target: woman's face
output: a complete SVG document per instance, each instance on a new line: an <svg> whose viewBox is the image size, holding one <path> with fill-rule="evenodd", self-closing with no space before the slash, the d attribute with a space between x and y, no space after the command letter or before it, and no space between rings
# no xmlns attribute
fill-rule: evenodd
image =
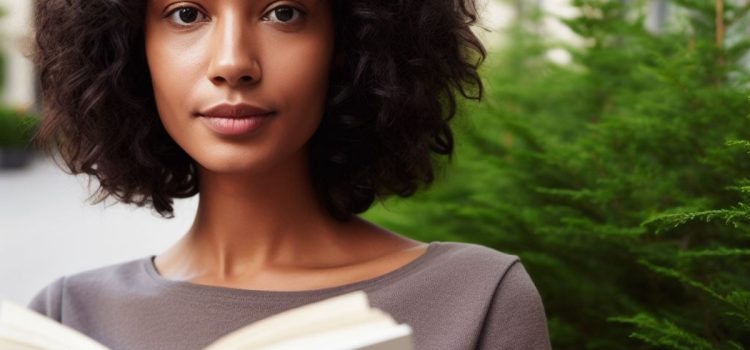
<svg viewBox="0 0 750 350"><path fill-rule="evenodd" d="M145 49L160 120L172 138L202 167L214 172L263 172L286 160L304 155L305 145L318 126L323 113L334 46L334 27L329 0L195 0L189 1L149 0L145 24Z"/></svg>

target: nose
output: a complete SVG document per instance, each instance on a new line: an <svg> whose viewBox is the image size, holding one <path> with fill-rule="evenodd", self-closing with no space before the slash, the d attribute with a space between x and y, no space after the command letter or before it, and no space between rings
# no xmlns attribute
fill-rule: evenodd
<svg viewBox="0 0 750 350"><path fill-rule="evenodd" d="M211 40L213 44L209 51L210 59L208 70L208 78L215 84L225 84L235 87L260 81L261 75L260 67L254 56L254 50L251 49L252 43L248 41L248 31L244 26L242 16L236 11L226 11L224 16L217 20Z"/></svg>

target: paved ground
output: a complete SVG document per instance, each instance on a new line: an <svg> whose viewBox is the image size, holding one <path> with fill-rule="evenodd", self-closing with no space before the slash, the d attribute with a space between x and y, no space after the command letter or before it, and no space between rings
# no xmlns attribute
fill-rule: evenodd
<svg viewBox="0 0 750 350"><path fill-rule="evenodd" d="M115 204L110 200L102 204L92 205L85 201L90 192L86 188L86 178L66 174L47 158L38 156L28 168L11 171L0 171L0 299L5 298L25 305L38 290L59 276L159 253L182 235L191 224L197 203L197 197L175 201L175 219L163 219L147 209Z"/></svg>

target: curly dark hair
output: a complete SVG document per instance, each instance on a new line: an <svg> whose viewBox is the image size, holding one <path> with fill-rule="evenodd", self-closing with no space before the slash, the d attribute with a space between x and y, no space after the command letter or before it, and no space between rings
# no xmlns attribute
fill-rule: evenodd
<svg viewBox="0 0 750 350"><path fill-rule="evenodd" d="M361 0L330 0L333 11L336 52L344 57L343 64L332 68L324 116L311 141L311 170L316 191L333 217L342 220L368 209L375 200L394 195L408 197L415 193L420 185L430 185L440 164L432 155L447 155L450 161L454 146L453 134L449 122L456 113L456 90L468 99L482 100L483 86L477 70L486 57L486 49L470 29L478 21L475 0L411 0L389 1ZM99 179L98 202L111 195L123 202L143 206L148 204L163 217L173 217L173 198L186 198L200 192L195 161L176 144L166 132L158 117L143 44L146 0L36 0L36 45L32 58L38 70L43 100L43 119L35 137L34 145L52 155L57 151L72 174L86 173Z"/></svg>

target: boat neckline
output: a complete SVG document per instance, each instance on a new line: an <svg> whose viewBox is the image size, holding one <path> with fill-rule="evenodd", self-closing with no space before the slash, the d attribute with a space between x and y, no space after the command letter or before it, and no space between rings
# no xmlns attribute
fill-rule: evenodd
<svg viewBox="0 0 750 350"><path fill-rule="evenodd" d="M154 260L157 255L150 255L143 259L143 266L151 281L165 289L177 291L181 293L197 294L203 296L213 295L221 297L236 298L258 297L275 298L298 298L313 297L369 288L373 289L385 282L399 277L417 268L438 252L440 247L445 245L440 241L431 241L423 254L403 265L386 273L367 279L330 287L314 289L289 291L248 289L202 284L186 281L172 280L162 276L155 266Z"/></svg>

